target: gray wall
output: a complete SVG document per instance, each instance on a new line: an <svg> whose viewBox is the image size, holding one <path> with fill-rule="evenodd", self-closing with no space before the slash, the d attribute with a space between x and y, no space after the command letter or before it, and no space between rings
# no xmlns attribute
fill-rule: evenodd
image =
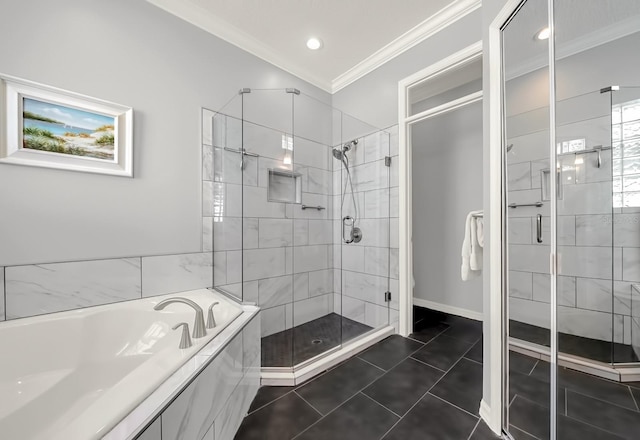
<svg viewBox="0 0 640 440"><path fill-rule="evenodd" d="M452 112L417 123L412 129L413 205L414 297L446 305L482 313L482 276L463 282L460 275L461 251L466 216L469 211L482 209L482 154L482 103L475 103Z"/></svg>
<svg viewBox="0 0 640 440"><path fill-rule="evenodd" d="M449 26L418 45L402 54L333 95L333 105L338 108L369 123L379 127L388 127L398 123L398 81L435 63L458 51L475 43L481 39L481 10L478 9Z"/></svg>
<svg viewBox="0 0 640 440"><path fill-rule="evenodd" d="M27 0L18 2L3 2L0 20L0 72L129 106L134 108L134 179L0 164L0 205L3 209L0 237L0 266L8 265L144 255L195 252L201 249L200 107L218 109L242 87L296 87L326 102L331 99L328 94L221 40L141 0L118 0L107 3L95 0L67 0L54 3L38 0Z"/></svg>

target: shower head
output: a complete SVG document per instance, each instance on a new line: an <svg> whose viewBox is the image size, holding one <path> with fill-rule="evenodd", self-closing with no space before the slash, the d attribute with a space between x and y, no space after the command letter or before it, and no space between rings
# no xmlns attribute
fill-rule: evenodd
<svg viewBox="0 0 640 440"><path fill-rule="evenodd" d="M358 141L359 140L355 139L345 144L341 147L337 147L332 150L333 155L337 160L341 160L342 161L348 151L350 151L354 146L358 144Z"/></svg>

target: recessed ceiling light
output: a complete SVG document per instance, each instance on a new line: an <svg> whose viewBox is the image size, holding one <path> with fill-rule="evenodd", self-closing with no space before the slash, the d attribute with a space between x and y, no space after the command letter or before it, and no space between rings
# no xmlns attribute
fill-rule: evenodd
<svg viewBox="0 0 640 440"><path fill-rule="evenodd" d="M535 35L535 38L538 40L545 40L549 38L550 36L550 28L548 27L546 27L542 29Z"/></svg>
<svg viewBox="0 0 640 440"><path fill-rule="evenodd" d="M321 48L322 46L322 41L317 38L313 37L308 39L306 44L309 49L313 50L317 50Z"/></svg>

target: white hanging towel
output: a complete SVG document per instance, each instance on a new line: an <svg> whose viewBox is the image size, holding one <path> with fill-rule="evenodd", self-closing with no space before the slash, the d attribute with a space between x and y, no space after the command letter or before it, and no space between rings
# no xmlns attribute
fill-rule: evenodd
<svg viewBox="0 0 640 440"><path fill-rule="evenodd" d="M484 243L484 235L482 219L477 216L482 214L482 211L472 211L466 216L464 237L461 254L462 258L461 273L462 280L466 281L478 275L482 268L483 251L482 247Z"/></svg>

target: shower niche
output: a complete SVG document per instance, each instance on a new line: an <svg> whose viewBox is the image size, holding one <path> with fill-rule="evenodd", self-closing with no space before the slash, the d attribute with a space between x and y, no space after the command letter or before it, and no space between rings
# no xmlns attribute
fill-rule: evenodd
<svg viewBox="0 0 640 440"><path fill-rule="evenodd" d="M350 116L295 89L243 89L225 107L216 111L205 111L203 125L205 222L211 216L211 246L214 256L214 289L241 301L257 303L261 308L262 364L263 377L293 378L303 367L315 365L351 343L362 344L363 337L390 333L392 321L397 320L397 304L385 301L385 292L397 290L397 281L390 279L391 262L398 255L390 249L390 168L385 165L385 157L390 156L390 134ZM343 222L346 218L363 232L361 241L343 239Z"/></svg>
<svg viewBox="0 0 640 440"><path fill-rule="evenodd" d="M277 202L301 204L302 202L302 175L299 173L294 173L270 169L268 172L268 200L271 202Z"/></svg>

